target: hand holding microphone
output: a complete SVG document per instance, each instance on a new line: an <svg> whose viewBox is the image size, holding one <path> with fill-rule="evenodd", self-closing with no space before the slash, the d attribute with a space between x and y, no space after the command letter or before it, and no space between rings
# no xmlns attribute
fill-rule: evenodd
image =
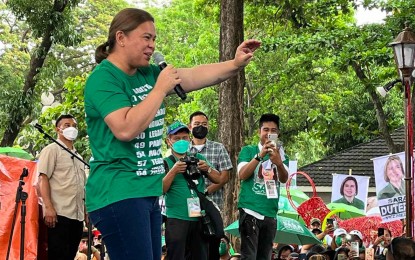
<svg viewBox="0 0 415 260"><path fill-rule="evenodd" d="M161 53L157 52L156 51L153 55L153 59L156 64L159 65L160 70L162 70L166 68L168 66L164 59L164 57ZM184 100L188 97L187 96L180 84L176 84L176 85L174 88L174 90L179 97L183 100Z"/></svg>

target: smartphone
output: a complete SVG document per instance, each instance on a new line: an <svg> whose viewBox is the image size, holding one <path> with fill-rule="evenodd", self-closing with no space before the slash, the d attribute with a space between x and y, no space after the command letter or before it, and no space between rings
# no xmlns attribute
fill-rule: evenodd
<svg viewBox="0 0 415 260"><path fill-rule="evenodd" d="M378 228L378 237L385 235L384 234L384 228Z"/></svg>
<svg viewBox="0 0 415 260"><path fill-rule="evenodd" d="M334 226L334 219L330 218L328 218L327 221L327 225L329 225L329 224Z"/></svg>
<svg viewBox="0 0 415 260"><path fill-rule="evenodd" d="M350 243L351 247L351 251L356 252L357 255L359 255L359 242L353 241L351 242Z"/></svg>
<svg viewBox="0 0 415 260"><path fill-rule="evenodd" d="M268 140L273 141L276 143L277 143L278 139L278 134L268 134Z"/></svg>

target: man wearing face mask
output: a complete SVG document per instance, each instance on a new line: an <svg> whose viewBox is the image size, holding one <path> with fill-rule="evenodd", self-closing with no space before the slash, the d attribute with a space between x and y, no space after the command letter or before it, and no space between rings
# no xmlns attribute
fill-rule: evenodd
<svg viewBox="0 0 415 260"><path fill-rule="evenodd" d="M212 141L206 138L209 127L208 118L206 114L200 111L196 111L189 116L189 129L192 133L193 136L192 141L192 145L190 151L191 154L201 153L213 167L220 172L220 182L217 184L212 183L208 178L205 178L207 188L205 190L205 194L211 197L222 213L223 211L223 187L229 180L229 172L233 167L228 153L223 144L218 142ZM209 259L216 260L219 258L217 247L218 247L221 240L215 237L211 237L209 240Z"/></svg>
<svg viewBox="0 0 415 260"><path fill-rule="evenodd" d="M43 202L43 219L48 229L47 233L48 241L48 259L62 259L73 260L78 250L79 241L81 240L83 229L83 222L85 218L84 209L84 188L86 176L84 169L84 164L80 161L73 158L71 154L66 151L56 143L51 143L42 150L40 154L38 163L39 185L39 192ZM65 147L75 153L74 141L78 133L76 119L71 115L61 115L56 121L55 125L58 136L57 141Z"/></svg>
<svg viewBox="0 0 415 260"><path fill-rule="evenodd" d="M185 259L185 255L191 259L195 259L206 260L208 255L207 248L207 241L203 234L201 218L201 213L200 202L196 192L189 187L186 177L191 179L196 185L197 189L202 193L205 188L205 182L202 174L215 183L220 182L220 176L219 172L209 165L204 157L197 153L192 161L197 161L197 168L201 173L190 173L189 166L183 159L189 160L188 150L190 142L189 130L187 126L177 120L169 126L167 132L167 143L172 151L172 155L164 159L167 164L168 171L163 179L163 192L165 195L165 201L167 221L166 220L165 235L167 253L166 257L170 260L178 260Z"/></svg>

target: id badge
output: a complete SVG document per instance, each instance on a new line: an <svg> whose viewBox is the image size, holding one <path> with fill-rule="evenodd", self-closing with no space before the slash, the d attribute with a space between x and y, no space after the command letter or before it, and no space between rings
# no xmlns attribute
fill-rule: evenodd
<svg viewBox="0 0 415 260"><path fill-rule="evenodd" d="M189 217L200 217L201 215L201 211L200 202L199 198L187 198L187 203L188 213Z"/></svg>
<svg viewBox="0 0 415 260"><path fill-rule="evenodd" d="M276 184L275 180L265 180L265 185L267 198L269 199L273 199L278 198L278 192L277 194Z"/></svg>

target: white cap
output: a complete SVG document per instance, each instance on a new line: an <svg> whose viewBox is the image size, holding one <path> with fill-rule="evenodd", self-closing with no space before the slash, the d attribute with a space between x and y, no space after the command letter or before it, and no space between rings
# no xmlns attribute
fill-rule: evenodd
<svg viewBox="0 0 415 260"><path fill-rule="evenodd" d="M357 230L353 230L348 234L353 235L355 235L359 237L361 241L362 239L363 241L363 237L361 232Z"/></svg>
<svg viewBox="0 0 415 260"><path fill-rule="evenodd" d="M345 229L341 228L337 228L333 233L333 237L334 236L346 235L347 233Z"/></svg>

